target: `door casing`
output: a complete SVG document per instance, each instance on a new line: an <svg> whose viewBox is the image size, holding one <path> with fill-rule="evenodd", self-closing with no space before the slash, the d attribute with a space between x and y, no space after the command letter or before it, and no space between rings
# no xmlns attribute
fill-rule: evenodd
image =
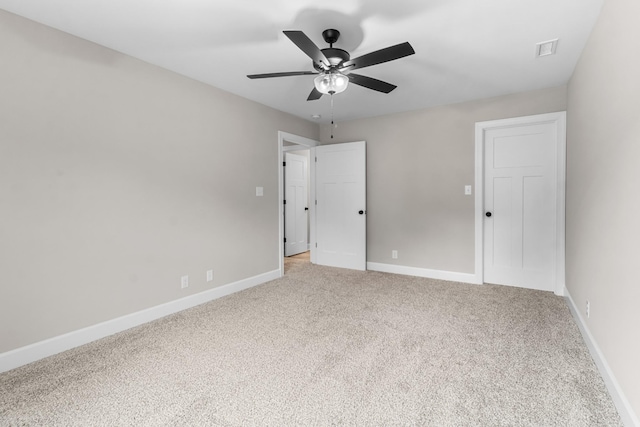
<svg viewBox="0 0 640 427"><path fill-rule="evenodd" d="M561 296L565 295L565 195L566 173L566 112L552 113L480 122L475 124L475 257L475 283L480 284L484 283L484 215L484 138L487 130L515 126L554 122L557 130L557 157L556 230L556 249L555 294Z"/></svg>

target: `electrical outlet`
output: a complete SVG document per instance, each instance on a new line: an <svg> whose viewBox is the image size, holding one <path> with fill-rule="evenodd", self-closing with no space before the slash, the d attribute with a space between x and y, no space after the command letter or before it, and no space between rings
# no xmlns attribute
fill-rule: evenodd
<svg viewBox="0 0 640 427"><path fill-rule="evenodd" d="M398 257L398 251L396 250L392 250L392 259L397 259Z"/></svg>
<svg viewBox="0 0 640 427"><path fill-rule="evenodd" d="M590 302L588 299L586 302L586 314L587 318L590 318Z"/></svg>
<svg viewBox="0 0 640 427"><path fill-rule="evenodd" d="M185 275L181 277L181 288L183 289L188 287L189 286L189 282L188 275Z"/></svg>
<svg viewBox="0 0 640 427"><path fill-rule="evenodd" d="M213 281L213 270L208 270L206 273L206 281L209 282Z"/></svg>
<svg viewBox="0 0 640 427"><path fill-rule="evenodd" d="M465 185L465 193L463 194L467 195L471 195L472 193L472 186L470 185Z"/></svg>

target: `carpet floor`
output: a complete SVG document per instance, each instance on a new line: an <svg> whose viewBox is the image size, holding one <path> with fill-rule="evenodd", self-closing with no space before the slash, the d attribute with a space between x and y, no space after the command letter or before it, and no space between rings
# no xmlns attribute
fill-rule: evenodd
<svg viewBox="0 0 640 427"><path fill-rule="evenodd" d="M491 285L479 286L374 272L358 272L312 265L304 260L287 259L286 277L164 318L7 372L0 375L0 426L28 425L59 426L319 426L342 425L385 426L616 426L623 425L563 299L547 292Z"/></svg>

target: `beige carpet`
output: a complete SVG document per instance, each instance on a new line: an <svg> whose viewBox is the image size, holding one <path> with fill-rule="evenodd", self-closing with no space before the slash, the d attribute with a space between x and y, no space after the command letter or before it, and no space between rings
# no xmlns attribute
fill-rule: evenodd
<svg viewBox="0 0 640 427"><path fill-rule="evenodd" d="M87 426L290 426L358 425L363 426L614 426L622 425L594 364L562 298L543 292L496 286L478 286L370 272L356 272L316 266L302 260L288 259L285 277L0 375L0 425Z"/></svg>

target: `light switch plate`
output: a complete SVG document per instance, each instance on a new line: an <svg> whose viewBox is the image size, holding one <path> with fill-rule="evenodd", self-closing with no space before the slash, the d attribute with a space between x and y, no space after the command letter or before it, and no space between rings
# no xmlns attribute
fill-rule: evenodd
<svg viewBox="0 0 640 427"><path fill-rule="evenodd" d="M264 191L263 187L256 187L256 196L260 197L264 195Z"/></svg>
<svg viewBox="0 0 640 427"><path fill-rule="evenodd" d="M472 186L470 185L465 185L465 193L463 194L467 195L471 195L472 193Z"/></svg>

